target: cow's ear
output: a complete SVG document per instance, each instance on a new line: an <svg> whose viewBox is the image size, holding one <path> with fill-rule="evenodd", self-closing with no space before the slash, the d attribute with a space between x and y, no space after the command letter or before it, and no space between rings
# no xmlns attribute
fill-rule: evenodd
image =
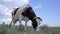
<svg viewBox="0 0 60 34"><path fill-rule="evenodd" d="M36 18L40 19L42 22L42 18L38 17Z"/></svg>

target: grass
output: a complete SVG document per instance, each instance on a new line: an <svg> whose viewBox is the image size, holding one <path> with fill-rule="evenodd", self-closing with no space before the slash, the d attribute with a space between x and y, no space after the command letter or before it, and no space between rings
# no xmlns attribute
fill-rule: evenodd
<svg viewBox="0 0 60 34"><path fill-rule="evenodd" d="M22 26L22 27L19 31L18 26L15 26L14 30L13 28L9 28L9 25L2 25L4 24L0 25L0 34L60 34L60 27L48 27L44 26L40 27L42 29L38 32L36 31L33 31L33 28L29 26L27 26L27 31L24 31L24 26Z"/></svg>

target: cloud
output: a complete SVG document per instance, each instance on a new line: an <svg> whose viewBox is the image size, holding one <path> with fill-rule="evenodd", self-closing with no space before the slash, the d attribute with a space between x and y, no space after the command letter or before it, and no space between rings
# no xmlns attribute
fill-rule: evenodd
<svg viewBox="0 0 60 34"><path fill-rule="evenodd" d="M13 0L2 0L5 2L11 2Z"/></svg>
<svg viewBox="0 0 60 34"><path fill-rule="evenodd" d="M9 8L4 5L0 4L0 23L1 25L3 21L7 23L6 24L11 21L11 11L12 10L8 9Z"/></svg>
<svg viewBox="0 0 60 34"><path fill-rule="evenodd" d="M9 19L0 19L0 23L1 25L4 21L5 24L10 24L11 20L11 18L7 18Z"/></svg>
<svg viewBox="0 0 60 34"><path fill-rule="evenodd" d="M28 4L29 2L29 0L13 0L15 5L18 6L18 5L21 6L25 4Z"/></svg>
<svg viewBox="0 0 60 34"><path fill-rule="evenodd" d="M4 3L11 3L9 4L16 6L14 7L18 6L21 6L25 4L28 4L29 2L29 0L3 0Z"/></svg>
<svg viewBox="0 0 60 34"><path fill-rule="evenodd" d="M0 15L7 16L11 16L11 10L9 9L7 9L9 8L4 5L0 4Z"/></svg>
<svg viewBox="0 0 60 34"><path fill-rule="evenodd" d="M35 7L34 5L34 9L38 9L41 8L41 3L37 4Z"/></svg>

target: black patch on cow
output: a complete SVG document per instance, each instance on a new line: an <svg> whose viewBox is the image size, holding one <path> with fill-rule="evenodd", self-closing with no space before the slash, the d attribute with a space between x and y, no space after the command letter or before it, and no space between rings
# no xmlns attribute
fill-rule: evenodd
<svg viewBox="0 0 60 34"><path fill-rule="evenodd" d="M32 25L35 30L38 25L36 19L36 18L32 20Z"/></svg>
<svg viewBox="0 0 60 34"><path fill-rule="evenodd" d="M14 11L14 15L15 15L17 11L19 8L16 8Z"/></svg>
<svg viewBox="0 0 60 34"><path fill-rule="evenodd" d="M23 12L22 11L22 15L27 17L31 20L33 20L34 16L35 18L36 16L32 8L30 7L28 8Z"/></svg>

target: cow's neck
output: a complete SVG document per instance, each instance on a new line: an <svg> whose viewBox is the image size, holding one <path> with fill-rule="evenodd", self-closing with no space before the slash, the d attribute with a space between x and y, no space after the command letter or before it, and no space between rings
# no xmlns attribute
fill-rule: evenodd
<svg viewBox="0 0 60 34"><path fill-rule="evenodd" d="M29 19L33 22L36 16L34 17L31 19Z"/></svg>

